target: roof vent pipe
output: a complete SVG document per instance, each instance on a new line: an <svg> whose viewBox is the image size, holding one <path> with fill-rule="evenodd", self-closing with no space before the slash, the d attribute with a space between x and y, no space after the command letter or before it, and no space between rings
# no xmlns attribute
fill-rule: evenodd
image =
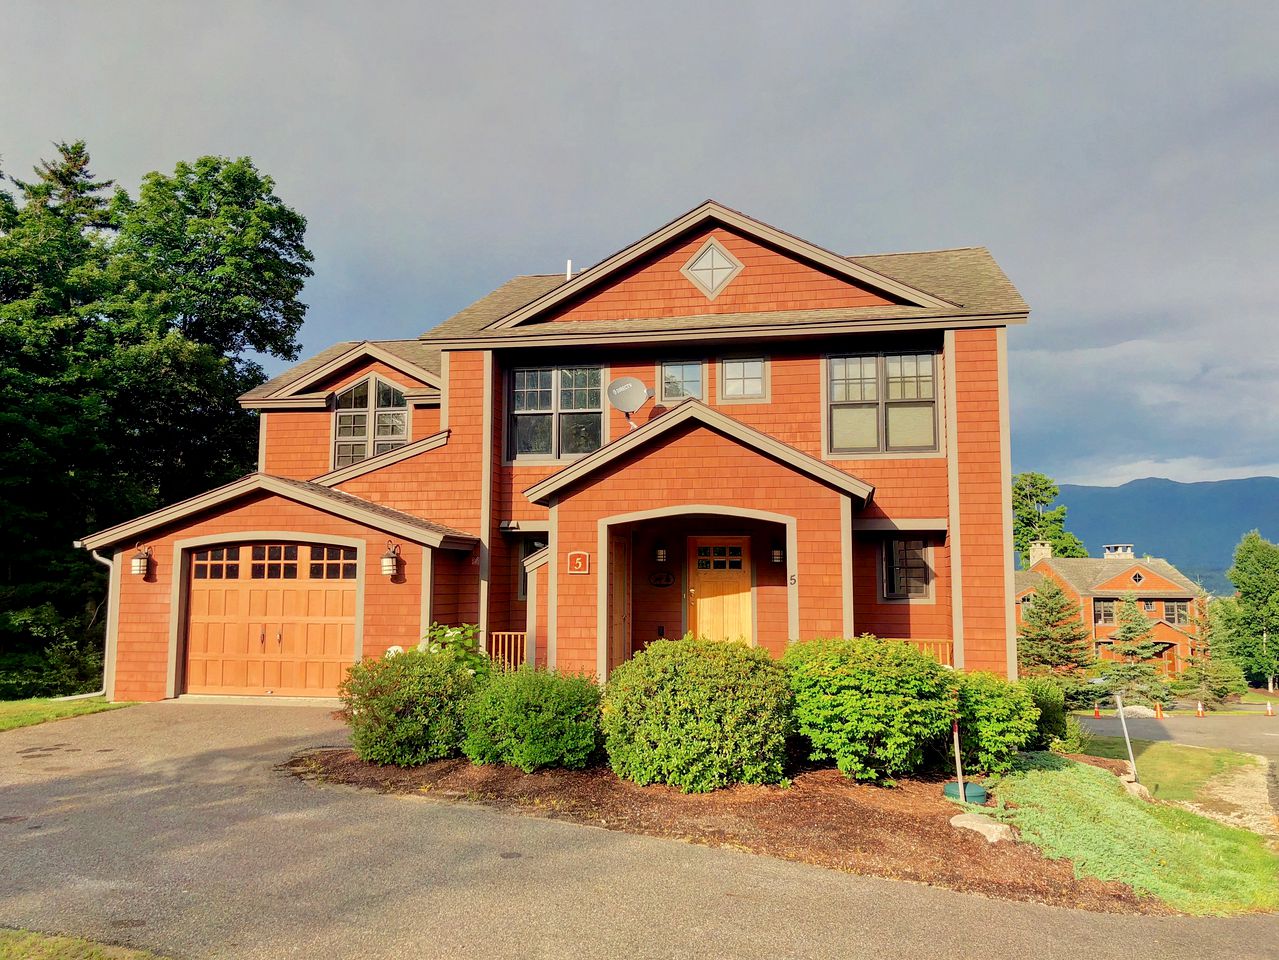
<svg viewBox="0 0 1279 960"><path fill-rule="evenodd" d="M570 280L572 276L572 260L568 259L566 263L565 281Z"/></svg>

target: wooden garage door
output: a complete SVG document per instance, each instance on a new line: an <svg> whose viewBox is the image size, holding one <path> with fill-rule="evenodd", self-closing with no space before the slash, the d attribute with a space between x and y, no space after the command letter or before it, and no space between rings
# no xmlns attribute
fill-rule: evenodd
<svg viewBox="0 0 1279 960"><path fill-rule="evenodd" d="M307 544L259 543L204 548L191 552L187 636L186 693L295 696L335 696L342 676L355 659L356 592L358 572L356 548Z"/></svg>

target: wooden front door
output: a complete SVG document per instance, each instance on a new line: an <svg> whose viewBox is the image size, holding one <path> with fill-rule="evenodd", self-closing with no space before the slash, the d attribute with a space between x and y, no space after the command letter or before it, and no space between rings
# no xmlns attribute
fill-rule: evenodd
<svg viewBox="0 0 1279 960"><path fill-rule="evenodd" d="M716 640L743 640L754 643L750 549L750 542L748 537L691 537L688 542L688 620L690 632L695 636Z"/></svg>
<svg viewBox="0 0 1279 960"><path fill-rule="evenodd" d="M355 656L357 557L355 548L304 544L244 544L199 549L190 555L185 692L203 694L332 697Z"/></svg>
<svg viewBox="0 0 1279 960"><path fill-rule="evenodd" d="M608 603L609 607L608 670L612 669L623 663L630 654L631 642L631 580L630 539L628 535L612 534L609 540L608 569Z"/></svg>

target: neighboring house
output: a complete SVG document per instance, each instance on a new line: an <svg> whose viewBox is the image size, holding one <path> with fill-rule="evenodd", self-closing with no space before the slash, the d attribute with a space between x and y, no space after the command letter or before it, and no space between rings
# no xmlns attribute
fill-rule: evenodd
<svg viewBox="0 0 1279 960"><path fill-rule="evenodd" d="M1026 321L1028 306L983 247L845 258L709 201L579 274L518 276L415 340L341 342L247 393L240 402L262 415L258 473L86 538L83 546L112 555L106 683L111 698L149 700L189 693L330 695L353 660L414 644L430 623L476 623L492 656L602 677L652 640L685 634L744 639L777 655L794 639L868 632L912 641L950 664L1011 674L1015 669L1006 326Z"/></svg>
<svg viewBox="0 0 1279 960"><path fill-rule="evenodd" d="M1154 623L1154 638L1162 647L1159 659L1165 672L1180 673L1197 649L1198 632L1203 613L1202 589L1165 560L1148 556L1138 559L1131 544L1104 545L1102 558L1053 558L1051 544L1039 540L1030 546L1030 569L1016 572L1017 619L1019 624L1027 604L1033 603L1035 591L1044 576L1054 579L1081 608L1081 616L1093 642L1094 654L1103 659L1115 659L1108 639L1116 628L1118 604L1130 593Z"/></svg>

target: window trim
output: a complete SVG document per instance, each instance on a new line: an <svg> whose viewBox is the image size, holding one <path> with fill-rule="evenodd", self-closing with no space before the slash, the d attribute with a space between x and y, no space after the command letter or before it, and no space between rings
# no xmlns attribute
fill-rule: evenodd
<svg viewBox="0 0 1279 960"><path fill-rule="evenodd" d="M528 573L524 565L524 561L535 553L549 545L549 531L514 531L517 579L516 586L516 600L520 602L527 602L527 595ZM528 551L528 548L533 540L542 540L542 546Z"/></svg>
<svg viewBox="0 0 1279 960"><path fill-rule="evenodd" d="M1094 626L1112 626L1117 623L1118 601L1113 598L1094 598L1092 602L1093 612L1093 620ZM1110 610L1109 619L1103 619L1100 607L1101 604L1110 604Z"/></svg>
<svg viewBox="0 0 1279 960"><path fill-rule="evenodd" d="M772 398L771 387L771 358L765 354L749 353L747 354L732 354L719 357L716 362L715 393L715 401L717 405L733 405L770 403ZM763 388L762 394L742 397L728 397L724 396L725 370L725 362L754 361L760 361L763 366L762 372Z"/></svg>
<svg viewBox="0 0 1279 960"><path fill-rule="evenodd" d="M610 408L607 398L607 391L611 370L609 364L581 363L521 364L510 367L503 372L505 405L501 422L502 435L496 439L500 440L504 466L515 466L529 464L548 464L571 463L594 452L558 455L559 437L559 416L563 413L589 413L597 411L560 411L558 373L566 369L600 369L601 448L610 442ZM551 369L555 374L555 382L552 389L552 444L555 451L551 454L517 454L514 449L515 434L514 387L516 370Z"/></svg>
<svg viewBox="0 0 1279 960"><path fill-rule="evenodd" d="M821 396L822 444L823 458L843 461L873 458L920 458L945 456L947 442L944 426L944 371L937 360L946 361L944 350L932 346L912 349L886 349L874 351L849 351L829 352L823 355L820 370ZM831 395L832 360L876 357L876 375L877 447L861 449L836 449L833 444L833 410L836 404ZM932 356L933 396L930 401L910 400L888 400L886 358L890 356L925 355ZM924 402L932 402L934 441L932 445L893 449L888 447L887 407L891 405L918 405ZM851 401L839 401L840 405L856 403Z"/></svg>
<svg viewBox="0 0 1279 960"><path fill-rule="evenodd" d="M1165 600L1162 619L1169 624L1177 627L1190 625L1192 620L1191 613L1191 601L1185 600ZM1184 607L1185 611L1185 619L1175 619L1170 616L1169 612L1169 608L1174 606L1178 608Z"/></svg>
<svg viewBox="0 0 1279 960"><path fill-rule="evenodd" d="M690 398L686 395L682 397L669 397L665 395L663 369L666 364L697 365L701 368L701 387L700 396L693 398L706 402L708 381L708 365L706 359L692 359L666 358L656 362L654 372L656 391L655 404L665 406L681 402Z"/></svg>
<svg viewBox="0 0 1279 960"><path fill-rule="evenodd" d="M912 536L884 537L877 545L876 572L876 595L877 603L887 605L934 604L936 600L936 585L937 571L935 560L935 545L926 535ZM925 594L920 596L889 597L886 588L886 580L888 553L892 545L899 541L921 541L927 575L927 589Z"/></svg>
<svg viewBox="0 0 1279 960"><path fill-rule="evenodd" d="M403 410L405 414L405 436L403 442L382 453L389 453L411 443L413 438L413 407L408 398L409 388L379 373L370 371L361 377L357 377L333 390L328 412L330 424L329 458L330 470L345 469L368 461L383 454L372 453L376 445L376 418L379 411L387 412ZM337 462L337 446L339 442L352 442L350 438L339 438L338 433L338 417L340 413L357 411L340 411L336 406L338 396L358 386L364 381L370 384L369 405L363 408L368 417L366 439L368 454L360 460L338 467ZM405 406L401 408L380 408L376 406L378 381L386 384L405 396Z"/></svg>

